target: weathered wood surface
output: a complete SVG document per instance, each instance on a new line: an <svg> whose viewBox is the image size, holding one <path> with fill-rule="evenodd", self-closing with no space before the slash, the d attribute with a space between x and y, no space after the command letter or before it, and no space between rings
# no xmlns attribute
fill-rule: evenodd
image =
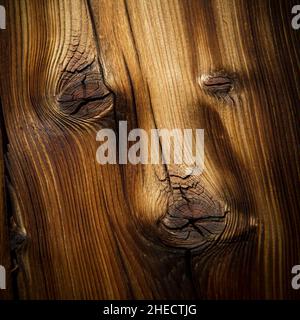
<svg viewBox="0 0 300 320"><path fill-rule="evenodd" d="M298 298L300 293L291 289L291 266L300 263L299 164L297 115L299 104L299 35L290 26L291 1L192 1L16 0L6 1L9 29L1 34L1 97L8 145L6 175L9 179L10 199L15 230L21 240L14 254L18 259L17 289L19 297L32 299L169 298ZM205 172L201 175L186 178L184 167L151 165L99 165L96 161L96 131L104 127L115 129L119 120L127 120L130 128L205 128ZM219 219L200 222L198 228L190 217L200 211ZM2 231L4 218L1 206L0 227ZM171 218L179 213L177 221Z"/></svg>
<svg viewBox="0 0 300 320"><path fill-rule="evenodd" d="M5 178L4 174L5 170L5 161L4 157L5 151L5 132L3 129L3 116L0 110L0 122L1 126L0 135L0 257L1 265L7 270L11 271L12 269L10 250L9 241L9 231L8 227L9 223L8 218L6 214L6 205ZM13 298L13 290L12 273L8 272L6 275L6 290L0 290L0 299L9 299ZM2 107L0 100L0 108Z"/></svg>

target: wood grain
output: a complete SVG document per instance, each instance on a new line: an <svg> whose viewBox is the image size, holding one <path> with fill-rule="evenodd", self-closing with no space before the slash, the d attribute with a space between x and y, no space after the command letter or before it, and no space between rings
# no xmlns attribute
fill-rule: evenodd
<svg viewBox="0 0 300 320"><path fill-rule="evenodd" d="M8 142L7 156L9 165L6 172L10 181L16 227L26 236L26 244L18 253L21 267L17 274L18 294L22 299L123 299L134 298L273 299L299 299L299 293L290 287L292 265L300 263L299 171L298 126L297 122L299 99L299 35L290 26L291 1L243 1L239 0L185 1L138 0L118 1L90 0L14 0L6 2L9 29L1 37L1 84L1 97ZM184 165L99 165L96 161L96 133L101 128L111 128L117 132L118 122L128 120L128 129L142 128L149 132L154 128L203 128L205 132L205 169L203 175L188 175Z"/></svg>
<svg viewBox="0 0 300 320"><path fill-rule="evenodd" d="M0 256L1 266L5 267L6 273L6 290L0 290L0 300L5 300L13 298L13 287L12 272L11 274L12 267L10 251L9 242L9 222L7 214L6 192L7 192L5 184L5 161L4 157L5 151L5 135L6 133L3 124L3 118L1 100L0 101Z"/></svg>

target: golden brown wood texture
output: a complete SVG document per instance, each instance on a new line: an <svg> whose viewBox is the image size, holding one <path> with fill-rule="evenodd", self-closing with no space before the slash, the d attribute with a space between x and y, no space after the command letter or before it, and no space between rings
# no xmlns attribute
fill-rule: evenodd
<svg viewBox="0 0 300 320"><path fill-rule="evenodd" d="M1 95L8 146L6 174L9 178L10 201L15 231L20 244L14 251L19 267L17 277L17 293L22 299L185 298L223 299L268 298L299 298L300 293L291 288L291 267L300 263L299 172L298 128L297 121L299 102L299 34L290 25L292 2L259 0L163 1L130 0L126 1L82 0L11 0L6 2L9 29L1 33ZM153 128L203 128L205 132L205 169L202 175L188 176L183 165L99 165L96 161L96 133L101 128L116 128L120 120L127 120L130 128L143 128L148 132Z"/></svg>

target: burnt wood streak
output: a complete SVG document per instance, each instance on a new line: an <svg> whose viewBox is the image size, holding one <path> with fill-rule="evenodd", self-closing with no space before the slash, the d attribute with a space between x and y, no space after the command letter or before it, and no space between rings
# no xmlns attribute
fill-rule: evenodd
<svg viewBox="0 0 300 320"><path fill-rule="evenodd" d="M291 268L300 263L299 168L299 127L296 120L299 103L299 33L291 28L292 1L249 0L117 0L1 0L7 11L7 30L1 30L1 78L0 93L3 115L1 122L0 175L0 262L10 270L11 292L0 292L4 298L39 299L257 299L299 299L300 291L291 289ZM117 131L119 121L128 121L128 130L141 127L150 135L150 129L205 129L205 168L202 174L191 174L184 165L166 164L150 165L99 165L96 160L96 152L99 145L96 136L98 129L107 128Z"/></svg>

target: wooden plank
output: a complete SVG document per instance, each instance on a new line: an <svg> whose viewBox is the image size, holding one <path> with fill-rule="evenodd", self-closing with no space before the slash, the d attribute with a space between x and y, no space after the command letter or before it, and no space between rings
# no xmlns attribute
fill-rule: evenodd
<svg viewBox="0 0 300 320"><path fill-rule="evenodd" d="M290 288L290 272L293 265L300 263L299 212L297 180L298 166L296 144L298 130L295 119L299 90L296 78L299 64L296 46L298 37L286 22L289 18L290 3L281 1L271 6L267 1L185 1L23 0L6 2L10 29L2 39L1 60L1 89L5 124L9 142L8 157L11 199L16 232L27 243L18 248L18 295L22 298L40 299L169 298L298 298L299 294ZM96 132L102 128L111 128L116 131L121 120L128 120L128 129L143 128L148 134L152 128L203 128L205 132L205 171L201 174L190 176L185 165L99 165L96 160Z"/></svg>
<svg viewBox="0 0 300 320"><path fill-rule="evenodd" d="M6 93L3 101L5 118L10 144L9 152L10 174L19 203L22 226L28 237L28 244L22 255L23 270L20 274L19 285L21 298L146 298L151 298L163 296L191 297L190 280L185 277L185 256L169 251L141 236L139 226L144 222L136 221L134 212L130 212L130 204L123 189L122 176L117 166L98 166L95 157L98 145L95 139L97 130L102 127L112 126L115 121L110 113L111 104L100 97L96 109L99 113L88 112L90 98L93 105L95 99L93 87L101 85L103 97L108 95L103 82L97 49L93 34L93 28L86 1L21 1L7 2L7 10L14 23L7 39L7 63L8 77L1 83ZM80 87L85 76L90 86L89 97L83 97ZM88 101L80 111L85 110L85 117L78 113L75 103L84 99ZM68 94L78 87L76 101L68 101Z"/></svg>

